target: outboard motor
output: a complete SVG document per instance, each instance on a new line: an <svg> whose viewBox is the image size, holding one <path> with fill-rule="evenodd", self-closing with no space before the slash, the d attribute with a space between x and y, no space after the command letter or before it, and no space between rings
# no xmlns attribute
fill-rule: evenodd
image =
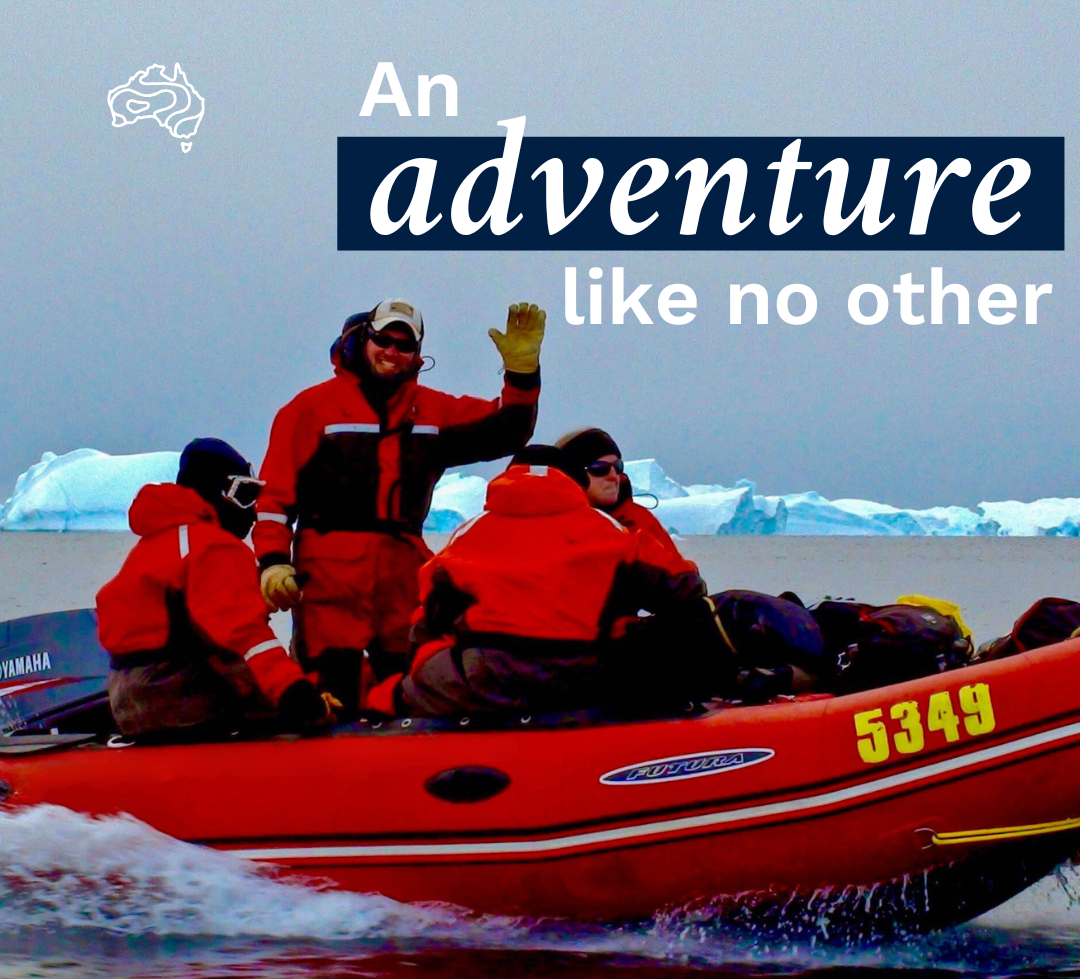
<svg viewBox="0 0 1080 979"><path fill-rule="evenodd" d="M66 733L107 733L115 729L109 709L107 687L109 656L98 641L96 612L92 608L38 615L0 622L0 735Z"/></svg>

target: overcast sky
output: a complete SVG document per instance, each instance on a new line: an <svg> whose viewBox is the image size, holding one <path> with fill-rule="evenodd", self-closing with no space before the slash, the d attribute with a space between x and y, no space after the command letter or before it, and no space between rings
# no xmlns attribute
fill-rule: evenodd
<svg viewBox="0 0 1080 979"><path fill-rule="evenodd" d="M485 331L503 324L508 302L531 299L549 310L538 437L546 441L585 423L608 427L628 458L655 457L682 483L753 479L766 494L816 489L830 497L865 497L905 507L1080 494L1076 231L1080 26L1076 3L431 3L24 3L6 0L0 78L0 499L40 453L91 446L114 454L179 448L193 436L218 434L260 462L274 412L297 391L328 376L327 349L345 317L391 295L410 299L423 309L437 366L423 380L453 393L497 394L499 359ZM496 121L524 115L528 136L1066 136L1066 248L1064 252L337 252L336 246L336 138L371 135L503 136ZM895 311L878 327L857 327L846 315L846 293L861 281L890 287L905 271L926 282L933 264L974 293L990 283L1054 283L1037 324L904 327ZM628 283L688 283L698 293L698 316L690 326L570 326L563 316L563 268L624 265ZM105 95L143 67L179 62L207 105L189 154L165 130L147 122L113 129ZM730 283L811 284L819 298L819 315L807 326L727 324ZM358 116L378 61L392 61L415 110L408 119L387 105ZM416 75L442 73L458 81L458 117L415 115Z"/></svg>

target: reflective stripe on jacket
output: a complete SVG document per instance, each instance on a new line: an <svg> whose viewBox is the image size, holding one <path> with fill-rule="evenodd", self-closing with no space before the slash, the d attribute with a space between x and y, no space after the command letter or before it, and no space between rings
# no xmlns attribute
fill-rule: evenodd
<svg viewBox="0 0 1080 979"><path fill-rule="evenodd" d="M490 401L469 397L456 397L419 385L414 378L404 382L379 411L366 399L357 376L338 367L332 379L303 391L277 413L260 476L267 484L258 502L258 521L252 537L261 566L288 561L295 530L308 528L323 533L334 531L378 531L420 535L435 485L447 468L505 456L524 446L533 432L539 389L539 375L506 374L501 397Z"/></svg>

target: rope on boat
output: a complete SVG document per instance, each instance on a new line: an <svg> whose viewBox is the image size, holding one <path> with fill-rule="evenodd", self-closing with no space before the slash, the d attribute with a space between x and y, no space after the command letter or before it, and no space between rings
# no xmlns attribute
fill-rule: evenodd
<svg viewBox="0 0 1080 979"><path fill-rule="evenodd" d="M931 844L944 846L984 842L991 842L1050 834L1080 828L1080 816L1067 819L1044 823L966 831L932 833Z"/></svg>

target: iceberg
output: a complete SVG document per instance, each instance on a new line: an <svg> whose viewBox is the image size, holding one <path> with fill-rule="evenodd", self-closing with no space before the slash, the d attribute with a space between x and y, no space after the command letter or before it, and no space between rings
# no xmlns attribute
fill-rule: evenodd
<svg viewBox="0 0 1080 979"><path fill-rule="evenodd" d="M1080 536L1080 498L1046 498L1030 503L1014 501L982 502L977 509L988 518L998 522L1003 536Z"/></svg>
<svg viewBox="0 0 1080 979"><path fill-rule="evenodd" d="M688 491L666 475L655 459L636 460L625 462L625 473L630 480L636 495L646 495L654 497L658 500L665 500L685 497L689 495ZM718 490L722 487L707 487L711 490Z"/></svg>
<svg viewBox="0 0 1080 979"><path fill-rule="evenodd" d="M699 492L680 498L661 499L656 504L654 514L669 533L683 535L775 534L784 532L787 524L787 508L785 502L776 496L771 498L755 495L753 483L745 483L733 488L711 487L705 492ZM648 505L645 498L637 498L636 502Z"/></svg>
<svg viewBox="0 0 1080 979"><path fill-rule="evenodd" d="M678 535L782 535L975 536L1080 536L1080 498L1047 498L1028 503L1016 501L981 502L977 507L940 506L923 509L906 509L862 499L828 499L814 491L768 496L757 494L754 482L742 478L732 486L696 483L684 487L667 475L655 458L625 463L636 501L651 510L668 532ZM175 452L155 452L115 457L87 447L61 455L49 452L18 478L12 495L0 509L0 531L127 531L127 511L137 491L147 483L174 480L180 455ZM482 477L454 472L444 475L436 486L424 531L448 534L483 510L487 484Z"/></svg>
<svg viewBox="0 0 1080 979"><path fill-rule="evenodd" d="M140 488L149 483L174 481L179 463L179 452L159 452L114 456L89 448L83 448L61 455L46 451L40 461L18 477L12 496L0 508L0 531L105 531L122 532L128 530L127 511ZM424 526L428 532L450 532L483 509L487 483L482 477L451 473L440 479L433 495L432 507Z"/></svg>
<svg viewBox="0 0 1080 979"><path fill-rule="evenodd" d="M823 535L934 536L995 536L1001 534L1001 525L989 515L958 506L942 506L921 510L903 509L875 502L855 499L828 500L819 493L811 492L784 495L788 516L786 533L796 535Z"/></svg>
<svg viewBox="0 0 1080 979"><path fill-rule="evenodd" d="M785 503L778 497L765 497L754 494L755 485L749 480L739 480L733 488L710 484L695 484L685 487L668 477L655 458L626 462L625 471L631 483L636 502L654 511L654 515L670 533L684 535L773 534L784 532L787 518Z"/></svg>
<svg viewBox="0 0 1080 979"><path fill-rule="evenodd" d="M13 493L0 510L0 530L44 531L128 531L127 511L138 490L147 483L174 481L179 465L179 452L155 452L131 455L114 456L89 448L83 448L61 455L45 451L40 461L18 477Z"/></svg>
<svg viewBox="0 0 1080 979"><path fill-rule="evenodd" d="M482 477L455 473L450 473L443 476L436 485L432 499L432 506L422 528L425 532L449 533L466 521L482 512L485 500L487 483Z"/></svg>

